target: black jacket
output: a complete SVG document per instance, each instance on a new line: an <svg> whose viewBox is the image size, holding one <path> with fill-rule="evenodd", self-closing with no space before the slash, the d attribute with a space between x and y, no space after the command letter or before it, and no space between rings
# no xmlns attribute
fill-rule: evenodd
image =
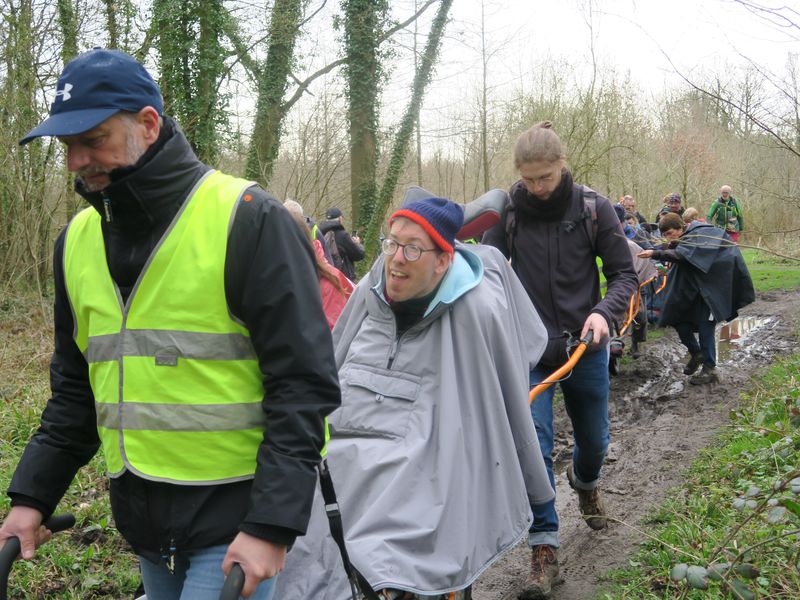
<svg viewBox="0 0 800 600"><path fill-rule="evenodd" d="M564 333L578 334L590 313L598 313L605 317L610 326L621 318L638 283L627 242L615 211L607 198L598 195L596 202L597 230L594 250L586 228L581 223L570 221L573 215L582 215L584 211L583 187L574 183L564 217L551 221L532 219L521 210L515 210L518 228L514 237L513 267L547 328L549 341L541 362L546 367L558 366L567 360ZM505 225L502 221L484 234L482 242L496 247L508 258L512 255L507 242ZM510 200L516 207L528 201L529 194L520 180L510 190ZM596 255L603 260L603 272L608 284L605 297L601 298ZM598 347L590 347L593 352Z"/></svg>
<svg viewBox="0 0 800 600"><path fill-rule="evenodd" d="M254 480L222 485L184 486L148 481L127 472L109 482L115 524L137 553L155 558L171 545L179 549L197 549L230 542L239 530L278 543L289 544L306 529L316 481L315 469L324 441L323 417L339 406L340 396L329 328L323 315L313 255L287 211L261 189L250 187L237 208L228 239L224 282L229 311L248 328L262 370L267 428L258 455ZM88 462L99 448L94 401L89 382L87 362L73 340L73 318L64 284L63 254L65 233L56 240L54 256L55 304L55 349L51 363L51 397L43 412L41 424L24 451L8 490L13 505L32 505L47 517L55 508L79 468ZM84 192L79 181L75 188L101 213L111 215L102 221L109 272L126 300L150 253L193 188L209 167L199 162L176 124L167 118L160 137L134 167L112 171L112 182L102 194Z"/></svg>
<svg viewBox="0 0 800 600"><path fill-rule="evenodd" d="M654 250L651 258L675 263L668 274L660 320L660 325L674 325L681 322L693 322L707 313L696 310L698 302L705 303L716 322L728 321L736 317L739 309L755 300L754 287L745 262L737 245L733 243L723 230L708 224L695 221L683 233L674 249Z"/></svg>
<svg viewBox="0 0 800 600"><path fill-rule="evenodd" d="M337 218L333 220L326 220L319 224L319 228L323 235L333 230L336 243L343 262L341 270L350 280L355 281L356 275L354 263L365 258L365 251L362 245L354 240Z"/></svg>

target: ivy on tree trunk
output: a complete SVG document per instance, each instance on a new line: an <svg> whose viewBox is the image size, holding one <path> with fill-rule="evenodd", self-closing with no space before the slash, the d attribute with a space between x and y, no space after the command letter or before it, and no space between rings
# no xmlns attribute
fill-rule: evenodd
<svg viewBox="0 0 800 600"><path fill-rule="evenodd" d="M453 0L442 0L433 21L426 46L414 79L411 99L404 114L394 143L389 166L374 207L368 219L369 224L365 238L366 259L362 264L369 266L375 258L381 227L393 196L400 173L404 166L410 140L421 106L425 90L430 81L434 65L437 59L442 37L447 20L447 16Z"/></svg>
<svg viewBox="0 0 800 600"><path fill-rule="evenodd" d="M159 82L164 100L165 113L176 118L199 158L205 162L214 163L219 151L218 130L226 120L224 101L219 91L226 53L220 42L225 15L220 0L155 0L153 17L156 22L157 44L161 77Z"/></svg>
<svg viewBox="0 0 800 600"><path fill-rule="evenodd" d="M260 74L255 124L248 153L246 176L264 185L268 183L272 173L274 162L278 154L282 122L287 110L283 98L293 63L294 49L299 30L302 13L302 2L298 0L276 0L273 8L268 35L268 48L266 62Z"/></svg>
<svg viewBox="0 0 800 600"><path fill-rule="evenodd" d="M375 202L376 182L376 171L379 151L377 138L380 85L382 74L379 52L382 29L388 10L388 3L383 0L344 0L343 7L345 18L344 22L346 62L345 66L347 89L349 136L350 144L351 222L360 229L366 227Z"/></svg>

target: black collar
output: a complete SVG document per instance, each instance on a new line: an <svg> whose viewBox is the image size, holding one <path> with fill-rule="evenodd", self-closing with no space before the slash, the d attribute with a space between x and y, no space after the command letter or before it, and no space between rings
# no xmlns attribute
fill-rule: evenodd
<svg viewBox="0 0 800 600"><path fill-rule="evenodd" d="M156 224L172 218L200 177L210 169L199 161L186 138L175 121L165 116L159 138L133 166L114 170L110 175L112 183L100 192L87 192L80 179L76 179L75 190L82 196L103 216L107 226L127 230L150 229ZM110 216L110 223L106 216L107 209Z"/></svg>

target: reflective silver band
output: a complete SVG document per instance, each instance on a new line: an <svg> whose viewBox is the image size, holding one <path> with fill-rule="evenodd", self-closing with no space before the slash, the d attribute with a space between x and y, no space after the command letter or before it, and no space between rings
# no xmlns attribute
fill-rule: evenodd
<svg viewBox="0 0 800 600"><path fill-rule="evenodd" d="M121 429L119 421L121 415L124 430L149 430L199 432L228 431L250 429L265 429L266 419L260 402L251 403L190 405L138 403L111 404L96 402L97 425L109 429Z"/></svg>
<svg viewBox="0 0 800 600"><path fill-rule="evenodd" d="M205 333L167 330L126 330L122 333L94 336L89 338L86 356L88 362L92 363L117 360L121 356L155 356L167 352L183 358L205 360L246 360L257 359L249 337L236 333ZM121 349L120 340L124 340Z"/></svg>

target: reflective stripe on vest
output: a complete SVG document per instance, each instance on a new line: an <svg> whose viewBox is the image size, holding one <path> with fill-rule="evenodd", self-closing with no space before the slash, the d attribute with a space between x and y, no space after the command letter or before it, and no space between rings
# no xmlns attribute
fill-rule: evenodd
<svg viewBox="0 0 800 600"><path fill-rule="evenodd" d="M252 478L256 467L256 455L265 430L262 377L247 329L229 315L224 286L224 270L228 236L240 195L253 183L212 171L198 183L149 257L125 305L108 269L99 213L93 208L85 209L71 221L66 235L64 261L66 288L75 319L75 341L87 360L97 415L97 424L109 473L112 477L128 470L148 479L184 484L222 483Z"/></svg>

